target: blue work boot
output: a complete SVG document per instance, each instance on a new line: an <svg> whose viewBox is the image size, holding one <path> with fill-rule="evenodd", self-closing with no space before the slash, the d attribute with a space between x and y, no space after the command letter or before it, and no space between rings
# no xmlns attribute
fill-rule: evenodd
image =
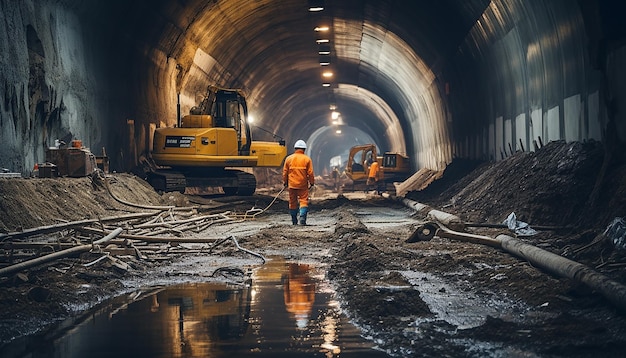
<svg viewBox="0 0 626 358"><path fill-rule="evenodd" d="M299 211L300 217L300 225L306 225L307 214L308 212L308 207L301 207Z"/></svg>
<svg viewBox="0 0 626 358"><path fill-rule="evenodd" d="M298 216L297 218L298 213L298 209L290 209L289 211L292 219L292 223L293 225L297 225L298 223Z"/></svg>

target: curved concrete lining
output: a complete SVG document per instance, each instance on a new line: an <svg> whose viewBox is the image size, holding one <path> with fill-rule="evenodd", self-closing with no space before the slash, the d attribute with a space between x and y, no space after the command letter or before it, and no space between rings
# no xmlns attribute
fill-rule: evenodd
<svg viewBox="0 0 626 358"><path fill-rule="evenodd" d="M536 141L605 139L607 134L622 142L626 139L626 111L620 110L626 102L626 34L615 3L594 1L442 0L435 2L365 0L356 2L326 1L324 12L308 13L306 0L236 0L171 2L164 0L109 1L98 2L42 0L0 2L0 22L6 30L0 34L0 115L1 135L0 166L27 174L35 163L43 161L45 148L58 139L79 139L97 152L106 146L114 170L128 170L150 151L150 135L154 128L176 122L176 99L179 92L183 113L187 112L208 84L243 89L248 93L249 106L262 127L278 133L289 142L308 137L327 124L330 105L338 105L345 118L362 118L362 124L349 124L365 132L382 147L406 148L415 168L441 169L455 157L499 160L518 150L532 150ZM317 40L328 40L330 65L321 67ZM332 70L329 89L322 87L322 70ZM314 31L321 25L329 25L329 32Z"/></svg>

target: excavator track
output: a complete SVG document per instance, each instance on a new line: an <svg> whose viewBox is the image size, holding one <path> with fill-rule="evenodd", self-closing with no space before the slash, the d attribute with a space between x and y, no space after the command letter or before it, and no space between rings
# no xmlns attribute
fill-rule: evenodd
<svg viewBox="0 0 626 358"><path fill-rule="evenodd" d="M147 179L151 186L158 192L170 192L177 191L183 194L186 187L198 187L202 188L211 187L221 187L226 195L233 195L248 196L253 195L256 189L256 179L253 174L238 170L195 171L185 171L181 172L172 170L158 170L149 173Z"/></svg>
<svg viewBox="0 0 626 358"><path fill-rule="evenodd" d="M367 186L365 182L354 182L349 184L345 184L342 188L342 191L347 192L363 192L374 191L378 189L375 185ZM396 188L393 182L388 182L386 181L384 185L381 189L385 192L391 195L396 195Z"/></svg>
<svg viewBox="0 0 626 358"><path fill-rule="evenodd" d="M177 191L183 194L187 185L185 176L181 173L173 171L155 171L148 173L147 180L150 185L158 192L170 192Z"/></svg>
<svg viewBox="0 0 626 358"><path fill-rule="evenodd" d="M238 189L237 194L243 196L248 196L253 195L256 189L256 183L257 185L256 179L254 175L246 172L241 171L237 171L236 173L238 181Z"/></svg>

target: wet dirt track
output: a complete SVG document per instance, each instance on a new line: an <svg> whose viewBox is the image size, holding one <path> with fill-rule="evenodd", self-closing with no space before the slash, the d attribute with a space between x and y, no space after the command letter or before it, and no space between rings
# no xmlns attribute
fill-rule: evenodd
<svg viewBox="0 0 626 358"><path fill-rule="evenodd" d="M326 272L332 286L336 289L342 309L375 345L392 356L524 356L577 355L581 353L580 339L601 342L596 346L589 347L590 352L609 347L612 342L621 346L625 323L611 308L601 305L590 310L585 308L586 302L598 298L587 298L583 288L572 287L567 280L554 278L513 257L489 247L436 238L429 242L405 243L406 239L423 219L406 207L379 197L357 195L354 200L332 199L313 203L308 226L292 226L281 202L253 220L216 225L196 235L203 237L235 237L242 247L267 257L279 255L289 261L319 264ZM237 249L233 242L225 242L208 253L209 244L183 244L187 249L198 251L186 254L182 252L159 263L155 262L116 278L117 290L128 292L148 286L223 279L217 272L224 268L240 268L244 270L263 264L262 260ZM81 284L83 294L65 299L76 300L81 296L99 300L112 293L105 290L98 298L98 284L90 282ZM528 282L538 289L536 293L528 292ZM582 290L580 299L575 296L577 288ZM141 263L129 260L139 267ZM82 307L72 307L76 312Z"/></svg>
<svg viewBox="0 0 626 358"><path fill-rule="evenodd" d="M278 200L264 213L251 220L211 225L200 233L187 233L183 235L217 239L234 236L241 247L266 257L280 256L291 262L310 263L319 266L336 292L342 310L378 348L395 357L449 356L454 357L561 357L622 356L626 345L626 317L600 295L581 284L549 274L516 257L491 247L436 237L429 241L410 243L404 242L424 218L398 203L375 196L326 194L320 190L314 197L308 226L291 226L284 199ZM3 279L0 294L0 333L3 343L62 318L75 315L107 298L146 286L175 284L180 282L224 280L225 268L246 270L263 264L262 259L238 249L231 240L211 249L208 243L172 245L171 252L147 260L128 255L121 258L130 266L123 274L108 263L85 268L81 264L93 262L99 255L86 254L28 270L26 279L14 276ZM53 222L62 212L68 220L83 219L85 214L105 216L130 211L128 207L112 201L102 190L93 190L88 180L65 179L54 182L20 183L20 191L36 190L56 199L33 204L34 193L25 201L6 197L8 182L3 182L3 210L9 207L23 216L2 221L5 228L17 229L16 221L27 227ZM620 282L619 255L603 243L589 245L602 230L589 228L580 232L541 232L535 237L523 239L538 246L595 267ZM210 203L222 210L244 213L251 208L264 208L272 202L274 192L270 191L246 198L199 197L152 193L133 177L120 176L114 189L128 200L161 205L174 203L179 206ZM28 294L35 286L50 289L50 297L41 301L34 300ZM75 191L89 194L89 200L57 200ZM467 229L494 238L503 229ZM447 208L464 218L462 208L458 206ZM476 222L478 213L475 209L467 214ZM33 205L40 210L21 210L28 205ZM78 204L82 213L68 210ZM508 215L505 207L500 218ZM40 219L32 217L36 211Z"/></svg>

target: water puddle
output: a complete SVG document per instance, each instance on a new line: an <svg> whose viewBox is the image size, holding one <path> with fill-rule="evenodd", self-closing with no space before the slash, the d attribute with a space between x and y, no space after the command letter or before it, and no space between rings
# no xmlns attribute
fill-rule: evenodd
<svg viewBox="0 0 626 358"><path fill-rule="evenodd" d="M274 259L255 270L246 283L188 283L138 292L111 300L70 323L66 322L50 331L16 341L0 354L4 357L117 357L278 357L387 357L384 353L374 349L372 343L362 338L358 329L349 323L346 317L342 315L332 290L323 280L323 271L316 266Z"/></svg>

